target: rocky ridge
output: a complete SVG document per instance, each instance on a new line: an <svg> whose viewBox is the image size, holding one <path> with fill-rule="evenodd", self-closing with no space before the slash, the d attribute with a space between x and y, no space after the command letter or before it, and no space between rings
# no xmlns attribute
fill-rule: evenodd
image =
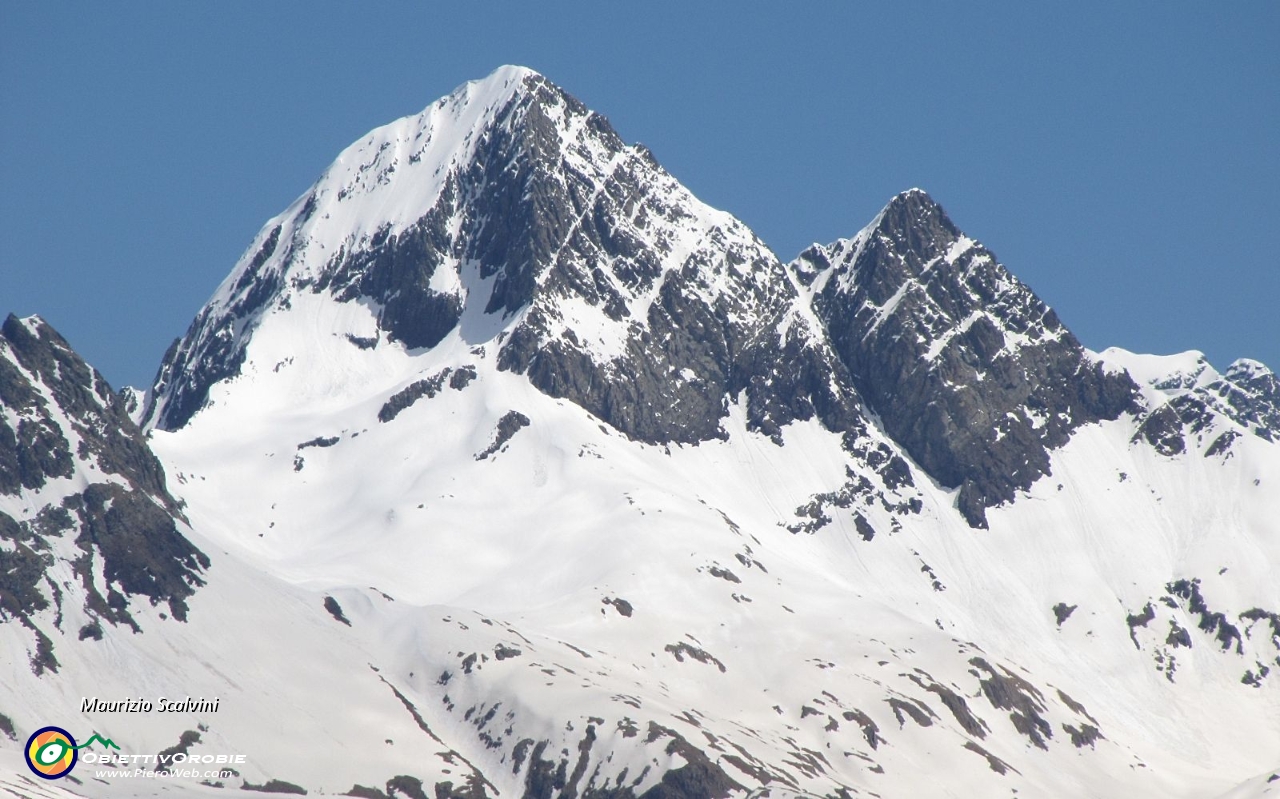
<svg viewBox="0 0 1280 799"><path fill-rule="evenodd" d="M98 372L87 365L52 327L37 317L22 319L10 315L0 328L0 538L5 542L0 552L0 613L5 621L26 625L35 639L29 656L36 674L59 667L50 632L37 626L37 613L53 608L58 632L101 641L106 625L140 629L129 609L134 601L165 605L176 620L186 619L187 600L200 585L209 560L185 539L177 526L184 523L179 504L167 490L164 470L125 411L124 405Z"/></svg>
<svg viewBox="0 0 1280 799"><path fill-rule="evenodd" d="M895 197L870 225L853 238L808 248L790 266L811 294L813 306L857 389L891 436L928 474L945 486L959 489L956 506L973 527L986 527L985 508L1009 501L1049 471L1049 452L1065 443L1080 425L1116 418L1134 408L1135 387L1125 374L1105 374L1050 308L998 263L990 251L960 231L931 197L917 188Z"/></svg>

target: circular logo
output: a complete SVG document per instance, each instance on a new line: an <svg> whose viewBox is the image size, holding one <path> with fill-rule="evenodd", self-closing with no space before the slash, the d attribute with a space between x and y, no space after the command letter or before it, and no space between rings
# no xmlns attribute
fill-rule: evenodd
<svg viewBox="0 0 1280 799"><path fill-rule="evenodd" d="M78 757L75 741L68 732L58 727L49 726L39 729L29 737L25 751L26 763L35 774L46 779L58 779L69 773L77 763Z"/></svg>

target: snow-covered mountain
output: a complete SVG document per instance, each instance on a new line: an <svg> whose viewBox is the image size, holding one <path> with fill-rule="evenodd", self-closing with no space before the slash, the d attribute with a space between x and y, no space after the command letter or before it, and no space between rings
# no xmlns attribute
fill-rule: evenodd
<svg viewBox="0 0 1280 799"><path fill-rule="evenodd" d="M206 781L81 778L65 788L87 796L218 794L243 786L369 797L1056 796L1261 796L1280 787L1280 700L1274 678L1280 655L1280 382L1262 364L1241 360L1219 375L1197 353L1166 357L1086 351L1049 308L919 189L900 194L861 232L783 263L739 221L698 201L641 146L625 144L605 119L530 69L507 67L357 141L288 210L268 223L165 359L150 390L117 397L39 320L7 322L0 376L0 508L12 522L1 549L6 643L0 710L15 742L0 758L0 785L18 785L25 731L50 723L100 731L140 752L245 753L234 778ZM178 714L80 713L80 696L219 696L219 711ZM156 530L140 536L84 511L95 485L115 493L99 516L145 504ZM59 670L36 668L46 649L58 657ZM163 475L129 416L141 420ZM80 636L82 614L100 632Z"/></svg>

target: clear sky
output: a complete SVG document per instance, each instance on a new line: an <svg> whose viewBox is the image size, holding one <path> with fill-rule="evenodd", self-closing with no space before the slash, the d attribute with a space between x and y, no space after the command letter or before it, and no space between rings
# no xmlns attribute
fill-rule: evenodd
<svg viewBox="0 0 1280 799"><path fill-rule="evenodd" d="M867 3L666 3L458 3L451 9L407 2L122 2L62 4L0 0L0 312L44 315L115 385L149 383L168 343L181 334L263 223L303 192L344 147L369 129L417 111L463 82L510 62L535 68L609 118L625 140L645 142L665 166L705 201L738 215L786 260L810 243L853 234L896 192L920 185L1051 305L1087 346L1165 353L1201 348L1220 369L1239 356L1280 366L1280 2Z"/></svg>

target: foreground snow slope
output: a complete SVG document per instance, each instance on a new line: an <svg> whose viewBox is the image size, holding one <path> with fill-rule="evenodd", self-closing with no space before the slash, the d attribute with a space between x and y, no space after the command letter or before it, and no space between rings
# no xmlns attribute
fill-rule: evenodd
<svg viewBox="0 0 1280 799"><path fill-rule="evenodd" d="M708 732L728 755L741 745L781 782L823 794L840 784L872 790L894 785L943 796L1003 785L1104 795L1204 795L1277 759L1277 707L1269 680L1254 688L1240 680L1280 655L1266 618L1242 623L1239 613L1280 606L1270 574L1276 559L1277 496L1263 487L1280 478L1274 447L1253 437L1241 440L1225 462L1196 453L1173 460L1133 442L1132 420L1086 427L1054 457L1053 474L1012 505L991 512L991 531L974 533L952 509L950 492L922 485L923 511L899 521L878 507L865 512L877 534L866 542L847 511L812 535L787 531L812 495L840 488L853 461L837 438L811 421L786 428L782 446L746 429L740 411L731 410L727 440L663 448L627 441L569 403L553 400L462 348L443 347L416 359L423 374L474 366L475 380L414 404L387 423L377 422L377 397L340 414L288 412L253 423L212 409L177 434L156 433L156 447L174 470L193 515L224 547L286 580L335 594L359 627L383 627L372 641L396 641L402 679L414 680L415 699L478 738L465 724L500 703L507 734L492 733L492 760L512 759L520 739L544 740L566 722L576 729L551 746L575 750L591 717L600 731L652 720L696 739ZM1211 612L1223 612L1242 633L1226 650L1200 619L1167 585L1194 578ZM895 719L892 698L919 698L937 717L928 729ZM1028 680L1024 700L1005 698L976 658ZM531 420L497 453L479 461L509 410ZM1018 730L1043 705L1045 752ZM971 741L1019 771L1000 776L964 745ZM1065 726L1096 728L1105 737L1078 749ZM422 606L465 608L495 624L450 610L456 630ZM973 715L971 735L947 708L959 696ZM944 786L930 776L951 757L976 768L957 766ZM872 748L858 719L864 713L888 745ZM616 759L612 766L590 760L587 774L609 775L630 764ZM1147 626L1128 625L1150 602L1160 608ZM1188 632L1188 646L1167 646L1171 624ZM1060 626L1052 609L1059 602L1075 608ZM296 448L318 438L338 438L331 446ZM496 660L498 647L521 650L521 656ZM601 759L618 751L615 744L596 744ZM728 765L730 777L751 785L750 776ZM468 670L472 652L491 657ZM606 601L626 600L629 617Z"/></svg>

